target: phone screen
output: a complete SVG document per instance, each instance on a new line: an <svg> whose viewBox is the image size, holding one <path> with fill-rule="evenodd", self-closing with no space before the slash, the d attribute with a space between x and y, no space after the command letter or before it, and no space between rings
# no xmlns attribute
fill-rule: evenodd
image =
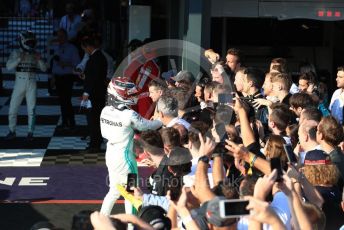
<svg viewBox="0 0 344 230"><path fill-rule="evenodd" d="M135 173L129 173L127 179L127 185L126 190L129 192L133 192L135 191L131 188L136 187L137 187L137 174Z"/></svg>
<svg viewBox="0 0 344 230"><path fill-rule="evenodd" d="M218 103L220 104L227 105L231 103L233 103L233 98L231 94L219 94L218 97Z"/></svg>
<svg viewBox="0 0 344 230"><path fill-rule="evenodd" d="M285 151L287 155L287 157L290 163L297 163L297 159L292 149L292 146L290 145L284 144L283 146Z"/></svg>
<svg viewBox="0 0 344 230"><path fill-rule="evenodd" d="M245 200L226 200L228 201L224 201L223 206L224 204L224 216L222 217L230 218L228 217L238 216L249 215L249 210L245 209L248 205L249 201Z"/></svg>
<svg viewBox="0 0 344 230"><path fill-rule="evenodd" d="M280 158L271 158L270 161L271 171L275 169L277 169L277 178L276 180L277 182L282 181L282 177L283 173L282 169L281 162Z"/></svg>

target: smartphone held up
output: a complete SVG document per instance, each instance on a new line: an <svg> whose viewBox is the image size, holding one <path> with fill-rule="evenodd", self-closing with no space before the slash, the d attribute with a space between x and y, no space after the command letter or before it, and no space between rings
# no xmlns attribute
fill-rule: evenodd
<svg viewBox="0 0 344 230"><path fill-rule="evenodd" d="M135 173L129 173L127 178L127 182L126 191L129 192L134 192L133 188L137 187L137 174Z"/></svg>
<svg viewBox="0 0 344 230"><path fill-rule="evenodd" d="M249 202L248 200L236 199L230 199L228 200L223 200L219 201L219 205L220 215L221 218L239 218L237 217L245 216L250 214L246 207L248 206Z"/></svg>

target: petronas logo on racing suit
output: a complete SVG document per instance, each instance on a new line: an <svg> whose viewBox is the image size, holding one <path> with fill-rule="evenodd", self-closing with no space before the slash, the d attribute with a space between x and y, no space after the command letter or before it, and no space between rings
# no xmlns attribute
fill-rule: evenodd
<svg viewBox="0 0 344 230"><path fill-rule="evenodd" d="M122 127L122 122L117 122L108 120L104 118L100 118L101 122L105 124L113 126Z"/></svg>

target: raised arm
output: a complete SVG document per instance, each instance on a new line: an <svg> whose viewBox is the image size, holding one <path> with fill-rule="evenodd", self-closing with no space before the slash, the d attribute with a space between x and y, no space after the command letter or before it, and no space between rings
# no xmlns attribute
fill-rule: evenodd
<svg viewBox="0 0 344 230"><path fill-rule="evenodd" d="M298 182L301 185L304 195L309 202L313 204L314 204L321 209L324 202L324 200L322 196L318 191L307 179L302 173L298 172L296 168L294 166L290 166L287 172L287 174L292 180L295 184L296 186ZM294 187L294 188L296 192L295 185Z"/></svg>
<svg viewBox="0 0 344 230"><path fill-rule="evenodd" d="M312 225L308 217L303 208L300 198L295 191L293 184L290 178L285 174L283 176L283 182L278 183L278 186L285 194L288 198L289 206L290 209L292 214L292 218L294 222L294 225L296 229L301 229L310 230L312 229Z"/></svg>
<svg viewBox="0 0 344 230"><path fill-rule="evenodd" d="M274 211L269 205L268 202L262 201L253 197L247 197L249 200L249 204L246 208L251 211L250 220L252 220L256 221L260 223L265 223L270 225L273 230L281 230L286 229L286 228L283 223ZM252 225L249 225L249 229L251 229Z"/></svg>
<svg viewBox="0 0 344 230"><path fill-rule="evenodd" d="M154 130L158 129L162 126L162 122L158 120L148 120L144 118L137 113L133 111L131 117L131 121L134 129L139 130L137 131Z"/></svg>
<svg viewBox="0 0 344 230"><path fill-rule="evenodd" d="M222 155L217 153L214 153L213 156L213 166L212 170L213 180L213 184L216 185L221 181L224 181L225 176L224 173L225 173L224 171Z"/></svg>
<svg viewBox="0 0 344 230"><path fill-rule="evenodd" d="M240 159L250 164L251 167L255 167L266 175L270 174L271 170L269 161L266 160L248 151L244 146L240 145L237 144L229 140L226 140L227 146L226 144L225 148L230 151L228 153L234 156L234 158Z"/></svg>
<svg viewBox="0 0 344 230"><path fill-rule="evenodd" d="M200 201L202 203L210 200L215 197L214 193L211 191L210 187L207 173L209 165L209 157L215 147L215 144L208 136L204 142L203 138L201 134L199 134L201 145L199 149L199 155L201 156L197 165L195 177L195 190L198 197L197 197Z"/></svg>
<svg viewBox="0 0 344 230"><path fill-rule="evenodd" d="M243 106L243 104L239 97L235 99L235 104L234 109L238 116L240 121L241 134L244 146L248 146L256 141L255 138L254 133L250 125L250 124L247 113L246 112Z"/></svg>
<svg viewBox="0 0 344 230"><path fill-rule="evenodd" d="M178 201L179 202L170 201L170 207L176 211L181 219L187 230L198 230L200 229L196 222L191 216L191 214L189 210L186 205L187 201L187 194L185 186L184 188L183 186L181 195ZM174 218L173 213L172 215L175 221L176 218ZM170 214L172 213L174 212L169 212Z"/></svg>

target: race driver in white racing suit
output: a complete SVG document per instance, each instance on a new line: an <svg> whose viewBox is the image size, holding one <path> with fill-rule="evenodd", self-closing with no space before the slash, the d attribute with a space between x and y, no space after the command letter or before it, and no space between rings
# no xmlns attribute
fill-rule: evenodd
<svg viewBox="0 0 344 230"><path fill-rule="evenodd" d="M47 70L47 65L41 58L40 54L35 51L37 41L34 33L30 31L25 31L20 33L19 37L20 49L12 51L6 65L8 70L16 69L15 76L15 82L10 104L8 117L9 121L9 132L6 137L7 141L16 137L16 132L17 115L19 107L24 97L26 97L28 120L28 133L27 137L29 141L33 138L33 134L35 122L36 89L37 89L36 81L38 69L44 72Z"/></svg>
<svg viewBox="0 0 344 230"><path fill-rule="evenodd" d="M127 184L127 177L129 173L138 173L138 169L133 150L134 130L142 131L147 130L154 130L159 129L163 124L157 120L147 120L143 118L136 112L129 107L137 103L137 97L134 96L137 92L135 84L126 78L122 77L112 78L108 86L108 105L103 108L100 119L102 136L108 140L107 144L106 155L105 157L109 175L109 191L105 197L100 212L106 215L110 215L115 202L120 196L120 194L116 188L117 184ZM126 213L135 213L129 202L125 201L125 205Z"/></svg>

